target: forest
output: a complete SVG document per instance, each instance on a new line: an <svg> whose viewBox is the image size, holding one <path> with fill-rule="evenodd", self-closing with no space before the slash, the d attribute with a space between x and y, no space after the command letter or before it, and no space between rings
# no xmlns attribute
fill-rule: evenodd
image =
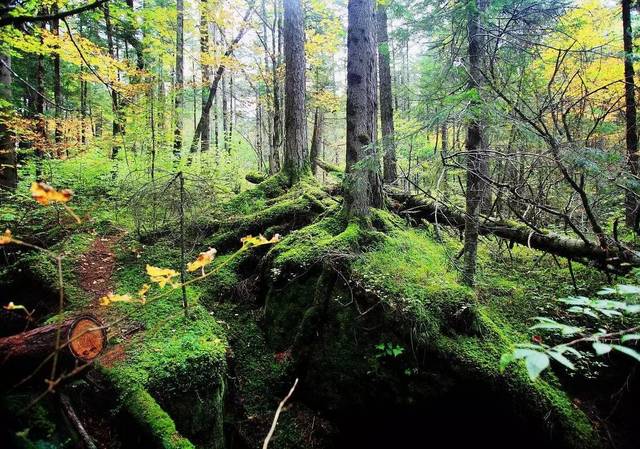
<svg viewBox="0 0 640 449"><path fill-rule="evenodd" d="M638 117L640 50L640 0L3 0L0 9L0 449L202 449L491 448L632 449L640 447L640 161Z"/></svg>

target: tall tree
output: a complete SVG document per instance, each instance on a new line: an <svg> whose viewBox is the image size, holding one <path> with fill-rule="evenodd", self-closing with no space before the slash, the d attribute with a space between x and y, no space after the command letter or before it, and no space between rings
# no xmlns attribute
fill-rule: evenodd
<svg viewBox="0 0 640 449"><path fill-rule="evenodd" d="M202 86L209 86L210 81L210 67L207 60L209 49L209 31L208 8L208 4L207 0L201 0L200 7L200 41L201 63L201 68ZM206 110L207 96L204 87L202 89L201 101L202 105L203 124L201 136L201 152L209 151L211 134L210 127L210 111Z"/></svg>
<svg viewBox="0 0 640 449"><path fill-rule="evenodd" d="M379 5L376 15L377 21L378 57L379 83L380 111L383 151L383 176L384 182L389 184L394 182L397 178L396 153L394 132L393 101L389 46L386 5Z"/></svg>
<svg viewBox="0 0 640 449"><path fill-rule="evenodd" d="M184 0L177 0L176 6L177 12L176 41L175 81L174 120L174 155L175 159L179 159L181 155L182 145L182 137L183 117L182 115L184 103L184 11Z"/></svg>
<svg viewBox="0 0 640 449"><path fill-rule="evenodd" d="M273 13L274 17L272 27L272 35L271 68L272 74L273 118L272 140L271 153L269 159L269 168L270 174L274 174L280 171L280 149L282 145L282 122L280 81L278 75L278 71L280 64L280 25L281 21L278 6L278 0L273 0Z"/></svg>
<svg viewBox="0 0 640 449"><path fill-rule="evenodd" d="M11 82L12 84L11 63L11 56L0 54L0 98L3 104L0 108L0 190L5 189L16 189L18 180L17 171L17 163L14 137L8 125L8 117L11 113L11 108L7 105L11 104L12 99Z"/></svg>
<svg viewBox="0 0 640 449"><path fill-rule="evenodd" d="M628 168L632 176L637 177L639 173L638 136L636 110L635 87L633 61L634 63L633 33L631 21L631 0L621 0L622 10L623 36L624 55L625 103L626 144ZM625 201L625 219L627 225L637 229L639 224L638 221L638 209L640 205L636 195L633 191L627 191Z"/></svg>
<svg viewBox="0 0 640 449"><path fill-rule="evenodd" d="M482 42L481 15L488 5L488 0L469 0L467 4L468 52L468 88L476 92L470 108L472 115L467 129L466 148L467 155L466 206L464 241L464 263L462 277L465 284L473 286L475 282L480 210L485 193L486 185L483 178L487 176L486 156L481 119L478 109L480 105L478 97L478 90L481 85L481 69L483 47Z"/></svg>
<svg viewBox="0 0 640 449"><path fill-rule="evenodd" d="M59 51L57 48L53 55L54 75L54 90L55 112L55 140L56 144L61 144L63 139L62 122L62 92L61 69L61 61ZM59 20L56 16L51 23L51 31L55 36L59 36ZM57 16L58 13L58 6L55 2L52 7L52 13ZM58 156L61 156L60 151L60 147L58 147Z"/></svg>
<svg viewBox="0 0 640 449"><path fill-rule="evenodd" d="M119 94L115 87L111 84L111 98L113 118L112 125L112 145L111 158L114 159L117 157L120 150L120 142L122 134L124 133L123 120L120 101ZM114 39L114 32L111 17L109 3L105 3L103 6L103 12L105 20L108 52L112 59L116 59L117 57Z"/></svg>
<svg viewBox="0 0 640 449"><path fill-rule="evenodd" d="M377 84L376 74L374 0L348 0L347 72L347 105L346 112L347 128L346 151L346 175L344 183L345 197L345 207L348 215L354 217L363 217L367 215L370 207L383 207L382 185L375 145L377 104L376 96Z"/></svg>
<svg viewBox="0 0 640 449"><path fill-rule="evenodd" d="M301 0L284 0L284 52L286 72L285 77L285 145L283 171L289 178L292 183L299 180L309 169L306 122L305 93L306 87L306 64L304 44L305 40L304 31L304 21Z"/></svg>

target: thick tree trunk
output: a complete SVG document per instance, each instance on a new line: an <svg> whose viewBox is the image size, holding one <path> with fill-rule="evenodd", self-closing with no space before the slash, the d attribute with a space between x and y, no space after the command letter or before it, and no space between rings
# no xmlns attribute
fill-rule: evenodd
<svg viewBox="0 0 640 449"><path fill-rule="evenodd" d="M209 86L210 80L210 67L206 62L209 50L209 34L208 5L207 0L201 0L200 9L200 41L201 63L201 75L203 88L201 89L202 119L203 123L201 135L201 152L209 151L211 134L210 127L210 111L206 109L207 98L205 86Z"/></svg>
<svg viewBox="0 0 640 449"><path fill-rule="evenodd" d="M59 324L52 324L37 328L30 331L8 337L0 338L0 366L10 363L21 362L28 360L42 361L56 350L56 345L59 336L59 349L71 354L76 359L86 362L93 360L102 352L107 343L106 332L102 323L93 316L83 316L78 318L71 319Z"/></svg>
<svg viewBox="0 0 640 449"><path fill-rule="evenodd" d="M0 116L0 190L5 189L16 189L18 181L16 152L14 135L7 125L9 115L12 113L10 106L2 106L0 109L1 118ZM12 81L11 70L11 56L0 54L0 99L7 105L12 104L12 92L11 87Z"/></svg>
<svg viewBox="0 0 640 449"><path fill-rule="evenodd" d="M176 6L177 12L176 45L175 79L174 92L175 96L174 105L174 139L173 150L176 161L180 159L182 150L182 139L184 96L184 0L177 0Z"/></svg>
<svg viewBox="0 0 640 449"><path fill-rule="evenodd" d="M367 215L370 207L383 207L382 183L379 172L379 163L375 147L377 103L376 99L377 83L376 78L374 4L373 0L350 0L348 4L347 106L346 173L344 184L345 192L345 207L348 215L354 217L363 217Z"/></svg>
<svg viewBox="0 0 640 449"><path fill-rule="evenodd" d="M377 21L378 59L379 81L380 110L383 151L383 178L385 183L390 184L396 181L397 176L395 140L394 133L393 100L391 78L389 43L387 27L387 19L386 6L380 5L376 13Z"/></svg>
<svg viewBox="0 0 640 449"><path fill-rule="evenodd" d="M638 138L635 91L634 73L633 60L634 62L633 34L630 11L631 7L631 0L622 0L623 43L625 56L624 65L625 89L625 112L626 134L627 159L629 171L632 177L637 177L639 173ZM640 204L636 195L632 192L627 192L625 202L625 220L627 225L637 230L639 226L638 219L638 208Z"/></svg>
<svg viewBox="0 0 640 449"><path fill-rule="evenodd" d="M464 241L464 264L462 276L464 283L470 286L474 285L475 281L480 212L487 185L483 178L487 176L487 164L483 138L482 125L477 115L472 118L467 130L466 148L467 156L466 215ZM482 44L480 12L486 8L488 0L471 0L467 6L468 12L468 34L469 38L468 51L468 67L469 79L468 88L477 91L480 86L482 51ZM478 108L480 103L476 100L472 102L471 108Z"/></svg>
<svg viewBox="0 0 640 449"><path fill-rule="evenodd" d="M284 0L284 53L286 70L285 79L285 145L283 171L292 183L297 181L309 171L309 161L306 122L305 93L306 87L306 72L304 22L301 0Z"/></svg>
<svg viewBox="0 0 640 449"><path fill-rule="evenodd" d="M278 77L278 70L280 63L280 40L278 34L280 25L280 14L278 8L278 0L273 0L273 11L274 17L272 33L272 62L271 66L272 78L273 110L273 121L272 152L269 159L270 174L274 174L280 171L280 150L282 143L282 121L280 85Z"/></svg>
<svg viewBox="0 0 640 449"><path fill-rule="evenodd" d="M317 161L320 156L320 152L322 144L323 135L324 119L324 111L320 107L316 107L315 111L314 120L314 126L311 146L310 155L311 166L311 170L314 176L317 174L318 163Z"/></svg>

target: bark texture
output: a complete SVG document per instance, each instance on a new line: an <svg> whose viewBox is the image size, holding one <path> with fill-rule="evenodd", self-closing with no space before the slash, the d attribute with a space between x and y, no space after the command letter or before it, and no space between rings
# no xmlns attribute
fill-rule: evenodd
<svg viewBox="0 0 640 449"><path fill-rule="evenodd" d="M375 145L377 104L376 95L377 82L376 78L374 4L373 0L350 0L348 4L347 71L347 118L345 197L345 206L348 216L361 217L367 216L370 207L382 207L383 203L382 185Z"/></svg>
<svg viewBox="0 0 640 449"><path fill-rule="evenodd" d="M304 30L304 21L301 0L284 0L284 52L286 68L285 81L285 145L283 170L292 183L298 180L309 170L309 159L307 141L305 95L306 83L306 64L304 46L305 39Z"/></svg>
<svg viewBox="0 0 640 449"><path fill-rule="evenodd" d="M638 139L634 74L633 59L634 61L633 34L630 11L631 9L631 0L622 0L623 41L625 54L624 65L625 89L625 114L627 158L629 171L633 177L637 177L639 170ZM633 192L629 191L626 195L625 202L625 221L628 226L638 229L638 211L639 203L637 197Z"/></svg>
<svg viewBox="0 0 640 449"><path fill-rule="evenodd" d="M18 180L16 163L17 163L14 137L11 131L7 125L8 117L11 113L10 108L2 108L0 111L0 190L5 189L16 189ZM11 56L0 54L0 99L10 104L12 100L12 93L11 88L12 78L10 69L11 67Z"/></svg>
<svg viewBox="0 0 640 449"><path fill-rule="evenodd" d="M379 83L380 111L383 153L383 178L385 183L389 184L395 182L397 178L396 153L394 133L393 102L390 62L390 55L387 25L387 17L386 6L380 5L376 13L377 21L378 57Z"/></svg>

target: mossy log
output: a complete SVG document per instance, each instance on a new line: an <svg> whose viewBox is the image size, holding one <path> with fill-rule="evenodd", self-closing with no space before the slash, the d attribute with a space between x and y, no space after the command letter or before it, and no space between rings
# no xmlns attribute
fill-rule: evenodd
<svg viewBox="0 0 640 449"><path fill-rule="evenodd" d="M0 366L11 363L29 360L41 361L55 351L57 342L62 350L74 358L83 362L88 362L96 358L105 348L107 340L105 327L96 317L86 315L67 320L61 323L50 324L19 334L0 339Z"/></svg>
<svg viewBox="0 0 640 449"><path fill-rule="evenodd" d="M489 219L484 219L480 224L479 231L481 235L493 235L528 247L546 252L615 273L625 273L636 267L640 267L640 256L637 252L624 247L613 242L605 248L596 243L568 237L549 231L538 232L527 227ZM397 192L391 192L391 197L398 202L397 212L416 221L426 220L428 222L463 230L465 221L464 214L438 204L420 196Z"/></svg>

